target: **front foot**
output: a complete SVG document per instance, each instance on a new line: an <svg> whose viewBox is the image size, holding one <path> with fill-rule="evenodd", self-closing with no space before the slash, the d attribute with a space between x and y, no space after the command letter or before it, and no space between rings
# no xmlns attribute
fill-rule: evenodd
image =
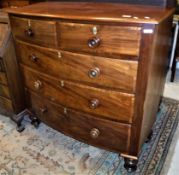
<svg viewBox="0 0 179 175"><path fill-rule="evenodd" d="M135 172L137 168L137 166L138 160L128 158L124 158L125 164L124 162L124 167L128 172L129 173Z"/></svg>
<svg viewBox="0 0 179 175"><path fill-rule="evenodd" d="M36 128L38 128L40 124L40 120L38 118L34 117L31 119L31 124Z"/></svg>

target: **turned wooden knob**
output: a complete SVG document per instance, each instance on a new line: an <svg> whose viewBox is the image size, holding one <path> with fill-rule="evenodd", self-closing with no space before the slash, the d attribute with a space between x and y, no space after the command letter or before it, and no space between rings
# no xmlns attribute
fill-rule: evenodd
<svg viewBox="0 0 179 175"><path fill-rule="evenodd" d="M95 109L99 106L99 100L97 99L92 99L90 102L90 108Z"/></svg>
<svg viewBox="0 0 179 175"><path fill-rule="evenodd" d="M39 80L38 80L34 82L34 87L37 91L38 90L42 87L42 82Z"/></svg>
<svg viewBox="0 0 179 175"><path fill-rule="evenodd" d="M37 62L38 58L33 54L29 56L31 57L30 58L32 62Z"/></svg>
<svg viewBox="0 0 179 175"><path fill-rule="evenodd" d="M34 35L34 33L32 29L30 28L26 29L25 32L26 36L33 37Z"/></svg>
<svg viewBox="0 0 179 175"><path fill-rule="evenodd" d="M88 40L88 46L91 48L95 48L99 46L100 44L100 39L95 37L93 38Z"/></svg>
<svg viewBox="0 0 179 175"><path fill-rule="evenodd" d="M98 68L94 68L90 70L88 74L90 78L95 78L99 76L100 74L100 69Z"/></svg>
<svg viewBox="0 0 179 175"><path fill-rule="evenodd" d="M90 132L90 136L94 139L95 139L100 135L100 131L96 128L93 128Z"/></svg>
<svg viewBox="0 0 179 175"><path fill-rule="evenodd" d="M47 108L45 107L41 107L40 110L41 113L46 113L47 112Z"/></svg>

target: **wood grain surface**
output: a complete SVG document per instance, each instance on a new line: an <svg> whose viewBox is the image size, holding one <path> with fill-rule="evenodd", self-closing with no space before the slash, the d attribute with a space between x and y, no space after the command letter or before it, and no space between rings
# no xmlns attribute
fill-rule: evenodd
<svg viewBox="0 0 179 175"><path fill-rule="evenodd" d="M28 44L23 42L17 41L16 44L16 48L18 52L18 57L20 62L32 68L41 72L46 73L60 79L73 80L77 82L86 83L95 86L117 89L132 93L136 92L135 91L135 86L137 74L138 63L137 61L123 60L107 58L74 53L58 50L49 49ZM99 74L94 78L90 76L92 72L96 70L99 70Z"/></svg>
<svg viewBox="0 0 179 175"><path fill-rule="evenodd" d="M128 148L130 144L129 142L131 133L130 132L131 126L129 125L102 119L91 116L87 114L82 113L69 109L68 108L64 115L64 107L57 105L42 98L36 94L32 92L28 93L27 97L33 111L37 116L41 120L46 123L50 126L65 134L80 140L87 143L95 146L99 146L106 149L109 149L109 144L111 150L118 151L126 153L128 152ZM99 130L99 136L96 138L92 138L90 134L91 130L95 128Z"/></svg>
<svg viewBox="0 0 179 175"><path fill-rule="evenodd" d="M56 47L56 27L55 22L51 21L34 20L26 18L24 18L12 17L10 20L11 24L12 32L15 38L32 43L34 43L42 46L51 47ZM28 36L27 31L30 29L32 32L32 36Z"/></svg>
<svg viewBox="0 0 179 175"><path fill-rule="evenodd" d="M26 87L35 92L43 96L56 103L82 111L101 116L115 120L127 122L131 123L133 115L134 95L110 90L106 90L75 83L58 79L53 78L40 73L33 70L25 66L21 66L23 73L25 83ZM96 108L92 108L91 105L93 100L98 100L99 102ZM40 81L41 86L37 89L33 86Z"/></svg>
<svg viewBox="0 0 179 175"><path fill-rule="evenodd" d="M1 97L0 95L0 108L2 108L10 112L13 112L14 110L13 106L12 101L4 97Z"/></svg>
<svg viewBox="0 0 179 175"><path fill-rule="evenodd" d="M28 108L32 110L43 121L54 128L66 134L90 144L121 153L125 158L137 159L141 148L151 128L156 116L159 100L162 93L165 77L165 69L167 54L169 34L171 27L171 19L174 9L168 9L135 5L107 3L55 2L43 3L21 8L8 10L10 15L11 23L16 44L16 50L24 82L24 87L27 91L27 102L30 101ZM89 77L91 69L95 70L93 78ZM23 32L28 29L28 35L31 35L30 39ZM98 135L97 139L91 139L91 135Z"/></svg>
<svg viewBox="0 0 179 175"><path fill-rule="evenodd" d="M9 88L5 85L0 84L0 96L8 98L11 98L9 90Z"/></svg>
<svg viewBox="0 0 179 175"><path fill-rule="evenodd" d="M5 39L7 31L8 31L8 25L3 23L0 23L0 49L3 45L3 43Z"/></svg>
<svg viewBox="0 0 179 175"><path fill-rule="evenodd" d="M3 59L4 66L5 68L5 72L7 79L9 91L10 93L13 106L13 113L16 114L20 113L21 111L25 109L25 102L24 87L19 70L19 66L17 61L16 56L13 39L11 33L9 33L8 38L5 49Z"/></svg>
<svg viewBox="0 0 179 175"><path fill-rule="evenodd" d="M58 37L59 47L64 50L68 50L78 52L83 52L92 54L105 56L116 57L116 58L121 55L129 55L129 58L133 56L137 56L138 58L139 53L139 49L141 37L141 28L139 27L121 26L113 26L105 25L91 24L75 23L71 23L59 22L57 25ZM98 47L92 48L89 47L89 40L95 38L100 39L100 43ZM97 34L93 34L93 28L96 27L97 29Z"/></svg>
<svg viewBox="0 0 179 175"><path fill-rule="evenodd" d="M142 24L146 23L150 23L157 24L164 20L167 16L171 16L174 11L174 7L173 9L169 8L165 9L157 7L146 6L115 3L106 3L74 2L46 2L42 3L34 4L32 5L15 9L9 9L6 11L12 14L30 15L28 16L45 17L72 20L83 20L87 21L106 22L112 23L117 22L126 22Z"/></svg>
<svg viewBox="0 0 179 175"><path fill-rule="evenodd" d="M4 72L0 72L0 83L6 85L8 85L6 74Z"/></svg>

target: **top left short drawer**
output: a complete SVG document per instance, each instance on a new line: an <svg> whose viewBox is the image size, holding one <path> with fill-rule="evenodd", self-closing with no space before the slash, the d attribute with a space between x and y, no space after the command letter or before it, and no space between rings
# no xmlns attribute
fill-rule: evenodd
<svg viewBox="0 0 179 175"><path fill-rule="evenodd" d="M35 19L24 18L13 16L11 16L10 19L12 29L15 39L21 40L27 42L34 44L47 47L56 47L57 43L56 34L56 22L52 21L47 21Z"/></svg>

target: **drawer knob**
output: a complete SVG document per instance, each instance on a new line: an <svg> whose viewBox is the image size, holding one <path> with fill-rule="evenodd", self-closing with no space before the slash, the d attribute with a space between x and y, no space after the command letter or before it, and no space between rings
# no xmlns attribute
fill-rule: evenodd
<svg viewBox="0 0 179 175"><path fill-rule="evenodd" d="M100 44L100 39L95 37L96 38L89 39L88 42L88 46L91 48L95 48L99 46Z"/></svg>
<svg viewBox="0 0 179 175"><path fill-rule="evenodd" d="M95 109L99 106L99 100L97 99L92 99L90 102L90 108Z"/></svg>
<svg viewBox="0 0 179 175"><path fill-rule="evenodd" d="M37 62L37 58L38 59L33 53L30 57L31 61L33 62Z"/></svg>
<svg viewBox="0 0 179 175"><path fill-rule="evenodd" d="M90 78L95 78L99 76L100 74L100 69L98 68L94 68L90 70L88 74Z"/></svg>
<svg viewBox="0 0 179 175"><path fill-rule="evenodd" d="M90 132L90 136L94 139L95 139L100 135L100 131L96 128L93 128Z"/></svg>
<svg viewBox="0 0 179 175"><path fill-rule="evenodd" d="M40 110L41 113L46 113L47 112L47 108L45 107L41 107Z"/></svg>
<svg viewBox="0 0 179 175"><path fill-rule="evenodd" d="M34 33L32 29L31 28L27 28L29 29L25 30L25 34L30 37L33 37L34 35Z"/></svg>
<svg viewBox="0 0 179 175"><path fill-rule="evenodd" d="M41 88L42 84L43 83L39 80L38 80L34 82L34 87L37 91L38 90Z"/></svg>

